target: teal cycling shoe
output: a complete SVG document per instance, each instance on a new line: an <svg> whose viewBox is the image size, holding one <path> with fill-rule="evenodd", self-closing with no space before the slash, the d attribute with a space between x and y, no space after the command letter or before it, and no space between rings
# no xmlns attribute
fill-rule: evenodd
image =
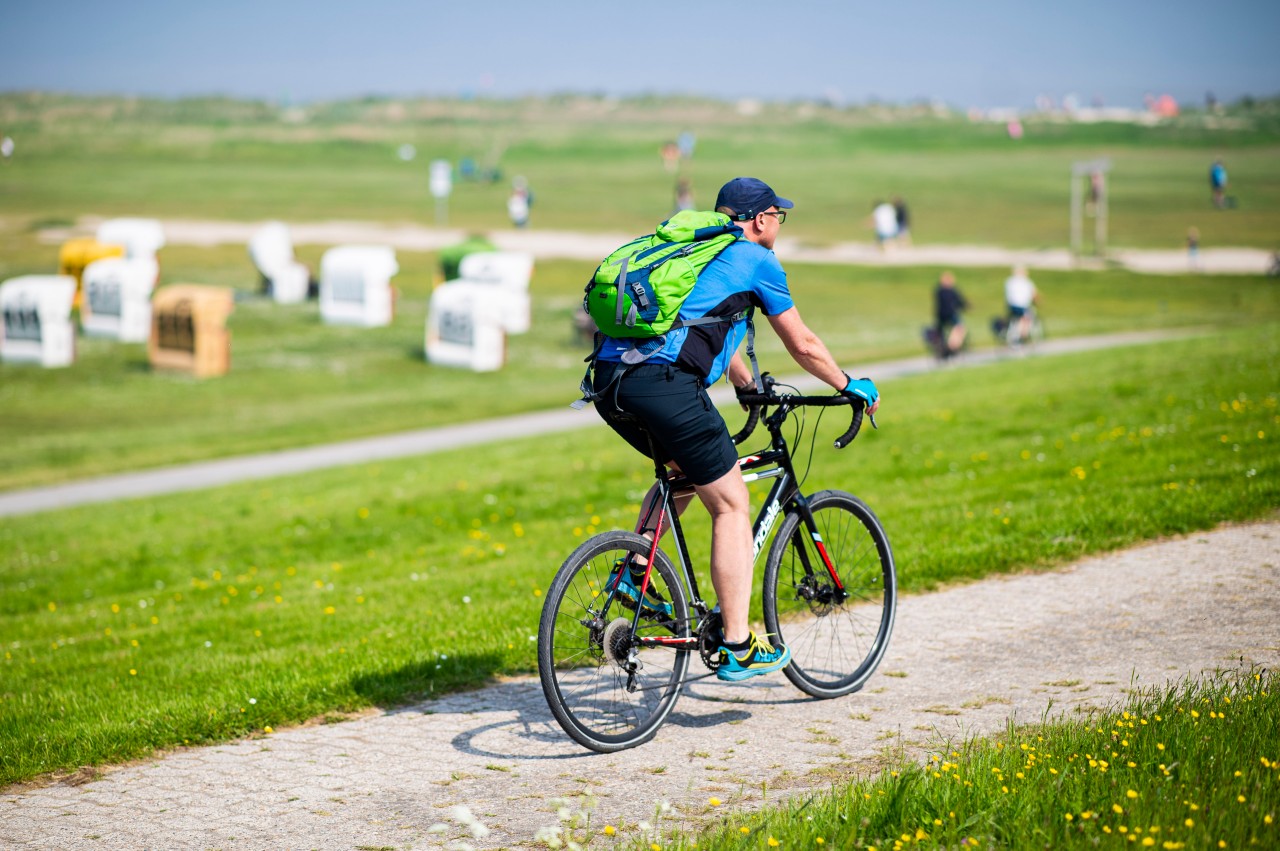
<svg viewBox="0 0 1280 851"><path fill-rule="evenodd" d="M606 584L606 590L614 587L616 582L616 598L633 611L640 597L639 588L645 578L643 568L638 572L631 570L622 571L622 559L614 564ZM669 618L673 616L673 607L653 586L652 581L644 594L642 614Z"/></svg>
<svg viewBox="0 0 1280 851"><path fill-rule="evenodd" d="M724 645L720 647L720 663L716 671L719 680L735 682L780 670L791 662L791 651L782 644L775 646L760 638L752 631L748 640L748 647L745 654L741 651L735 651Z"/></svg>

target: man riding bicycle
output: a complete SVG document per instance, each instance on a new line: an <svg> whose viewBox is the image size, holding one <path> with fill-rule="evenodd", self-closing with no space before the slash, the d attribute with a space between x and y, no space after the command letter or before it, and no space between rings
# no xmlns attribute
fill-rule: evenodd
<svg viewBox="0 0 1280 851"><path fill-rule="evenodd" d="M1005 282L1005 294L1008 316L1008 334L1007 338L1012 345L1018 345L1030 339L1035 305L1039 304L1039 294L1034 284L1028 276L1026 266L1017 265Z"/></svg>
<svg viewBox="0 0 1280 851"><path fill-rule="evenodd" d="M741 230L741 235L703 269L679 313L682 320L719 315L736 315L730 322L677 327L658 340L659 349L634 366L622 361L633 342L606 337L599 349L593 381L594 391L602 396L595 406L606 423L643 455L650 457L650 439L665 457L657 459L688 478L712 519L711 580L719 600L724 633L717 676L732 682L782 669L790 660L790 650L756 635L748 628L754 555L748 490L737 465L737 453L725 422L711 402L706 389L726 374L739 393L755 390L753 374L736 352L746 333L746 308L760 308L798 365L839 391L862 400L871 414L879 407L879 393L870 379L852 379L840 369L821 340L804 323L791 298L785 274L772 249L792 202L777 196L767 184L755 178L738 177L723 185L716 200L716 211L727 215ZM666 602L651 592L639 601L642 576L610 576L622 597L648 611L661 612ZM693 494L679 496L676 509L683 512ZM662 530L637 528L645 537L661 536ZM646 507L655 498L656 484L645 499Z"/></svg>

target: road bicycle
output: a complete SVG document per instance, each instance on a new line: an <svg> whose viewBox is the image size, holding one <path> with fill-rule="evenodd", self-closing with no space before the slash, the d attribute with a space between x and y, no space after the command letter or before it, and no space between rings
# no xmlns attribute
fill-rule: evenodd
<svg viewBox="0 0 1280 851"><path fill-rule="evenodd" d="M675 561L658 545L660 539L620 530L599 533L581 544L560 567L546 595L538 633L538 669L544 693L553 716L570 737L591 751L614 752L650 741L671 712L684 684L716 675L721 641L720 613L702 598L675 507L677 499L692 492L690 482L655 462L657 489L637 529L668 529ZM748 421L734 439L740 445L762 421L769 435L768 447L738 458L745 481L773 480L753 525L754 556L757 560L776 524L763 575L763 630L791 648L792 660L783 673L798 689L816 698L833 698L858 691L875 671L887 649L896 610L896 574L890 541L878 518L862 500L840 489L803 494L785 431L788 420L794 423L793 444L804 441L805 409L850 405L852 413L849 429L834 442L842 449L856 437L865 414L861 401L844 396L803 396L763 375L765 392L739 397L749 408ZM710 673L688 676L689 661L695 652ZM620 592L620 581L635 565L635 589Z"/></svg>

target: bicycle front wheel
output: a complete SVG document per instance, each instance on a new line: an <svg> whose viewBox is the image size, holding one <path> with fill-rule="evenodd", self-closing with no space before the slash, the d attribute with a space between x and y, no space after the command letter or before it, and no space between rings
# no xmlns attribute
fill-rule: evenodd
<svg viewBox="0 0 1280 851"><path fill-rule="evenodd" d="M783 521L769 553L764 576L763 605L766 628L790 648L793 660L783 672L796 687L813 697L828 698L848 694L861 688L878 666L888 646L896 608L896 579L894 563L887 535L873 512L860 499L842 491L821 491L808 500L817 530L812 535L800 512L792 511ZM823 555L824 548L838 582Z"/></svg>
<svg viewBox="0 0 1280 851"><path fill-rule="evenodd" d="M549 707L558 723L577 743L597 752L614 752L650 741L673 708L684 678L692 645L686 595L666 554L656 551L638 626L634 622L638 595L615 592L609 579L614 567L649 555L651 542L635 533L616 531L596 535L577 548L559 569L546 596L539 626L538 657L540 679Z"/></svg>

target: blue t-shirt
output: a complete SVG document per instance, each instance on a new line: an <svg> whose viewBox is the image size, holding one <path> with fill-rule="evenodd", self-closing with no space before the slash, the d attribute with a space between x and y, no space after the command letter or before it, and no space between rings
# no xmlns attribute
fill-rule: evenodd
<svg viewBox="0 0 1280 851"><path fill-rule="evenodd" d="M773 251L745 239L738 239L703 269L696 284L680 310L680 319L734 315L754 306L768 316L779 315L794 306L787 284L786 275ZM678 328L655 340L642 342L637 346L644 353L657 349L646 362L672 363L704 377L706 386L713 385L722 375L746 334L746 320ZM618 362L635 341L606 337L598 356L600 360Z"/></svg>

